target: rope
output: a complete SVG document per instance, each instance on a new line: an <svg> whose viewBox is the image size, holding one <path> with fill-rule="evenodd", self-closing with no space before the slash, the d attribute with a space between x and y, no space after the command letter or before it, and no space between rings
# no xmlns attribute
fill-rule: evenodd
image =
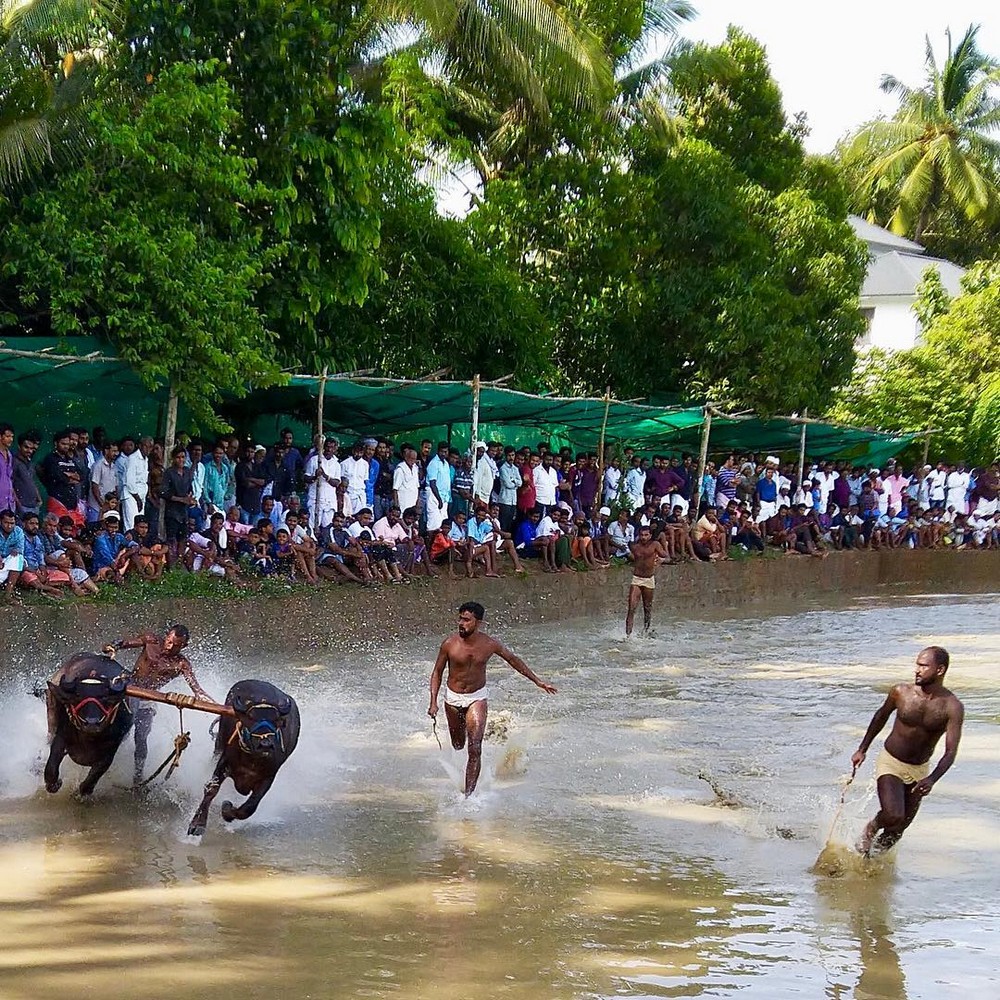
<svg viewBox="0 0 1000 1000"><path fill-rule="evenodd" d="M168 769L163 781L168 780L179 765L182 753L190 744L190 732L183 731L183 708L178 705L179 713L179 733L174 739L174 746L172 751L153 773L140 783L140 787L146 786L159 776L162 771ZM182 695L179 697L191 697Z"/></svg>
<svg viewBox="0 0 1000 1000"><path fill-rule="evenodd" d="M840 797L840 801L832 822L828 836L825 842L828 846L832 838L842 811L844 807L847 792L853 782L857 772L857 766L852 768L852 774L844 786Z"/></svg>
<svg viewBox="0 0 1000 1000"><path fill-rule="evenodd" d="M435 716L432 720L432 731L435 738L440 749L444 749L443 748L437 729L437 720Z"/></svg>

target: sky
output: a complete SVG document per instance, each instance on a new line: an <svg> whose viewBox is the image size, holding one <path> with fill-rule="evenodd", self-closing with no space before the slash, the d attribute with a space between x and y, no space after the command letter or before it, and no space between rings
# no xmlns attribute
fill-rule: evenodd
<svg viewBox="0 0 1000 1000"><path fill-rule="evenodd" d="M788 117L804 110L812 133L805 142L810 152L828 153L840 137L860 123L895 108L896 100L878 90L882 73L890 73L913 86L923 84L924 38L929 35L940 66L947 50L945 31L950 26L955 44L971 22L980 24L980 48L1000 59L1000 5L994 0L950 0L946 3L923 0L839 0L830 4L816 0L693 0L699 15L679 32L686 38L715 44L724 40L728 24L739 25L765 45L771 70L782 91Z"/></svg>

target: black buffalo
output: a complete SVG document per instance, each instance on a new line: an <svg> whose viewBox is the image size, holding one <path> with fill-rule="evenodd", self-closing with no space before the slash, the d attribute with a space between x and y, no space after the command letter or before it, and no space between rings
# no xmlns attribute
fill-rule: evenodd
<svg viewBox="0 0 1000 1000"><path fill-rule="evenodd" d="M126 699L127 674L116 660L99 654L77 653L64 662L47 682L46 695L50 749L44 772L45 788L53 794L63 785L58 773L63 759L67 755L76 763L91 768L80 786L79 794L84 796L92 794L97 783L110 767L120 745L132 726L133 717Z"/></svg>
<svg viewBox="0 0 1000 1000"><path fill-rule="evenodd" d="M238 793L250 796L238 807L225 800L220 811L225 822L247 819L252 815L271 786L278 771L297 745L300 725L298 708L294 700L272 684L258 680L245 680L236 683L227 694L225 704L233 708L235 717L222 716L216 738L217 763L211 778L205 787L204 796L189 826L188 835L199 836L204 833L210 806L225 778L231 777Z"/></svg>

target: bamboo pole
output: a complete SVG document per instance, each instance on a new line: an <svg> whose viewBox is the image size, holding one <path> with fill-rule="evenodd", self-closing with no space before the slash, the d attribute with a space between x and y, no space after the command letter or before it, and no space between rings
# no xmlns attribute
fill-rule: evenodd
<svg viewBox="0 0 1000 1000"><path fill-rule="evenodd" d="M599 501L598 507L603 506L606 439L606 431L610 406L610 386L607 386L604 401L604 410L602 424L599 439L597 497Z"/></svg>
<svg viewBox="0 0 1000 1000"><path fill-rule="evenodd" d="M173 464L172 454L177 433L178 395L175 385L171 382L166 413L164 440L164 474ZM165 516L166 500L160 499L157 530L160 539L165 538Z"/></svg>
<svg viewBox="0 0 1000 1000"><path fill-rule="evenodd" d="M928 464L929 446L930 438L933 432L929 427L924 432L923 456L922 461L922 468Z"/></svg>
<svg viewBox="0 0 1000 1000"><path fill-rule="evenodd" d="M803 420L801 429L800 442L799 467L798 472L799 488L803 490L803 484L805 460L807 425L808 424L804 421L808 419L808 409L804 409L803 414Z"/></svg>
<svg viewBox="0 0 1000 1000"><path fill-rule="evenodd" d="M320 380L317 407L317 439L319 443L319 448L317 456L317 470L312 507L309 512L311 517L313 537L318 545L320 532L319 517L319 504L320 480L324 455L324 443L325 433L324 410L325 394L328 372L328 366L324 366Z"/></svg>
<svg viewBox="0 0 1000 1000"><path fill-rule="evenodd" d="M473 393L471 435L472 472L474 480L476 474L478 453L477 449L479 426L479 420L481 385L479 374L475 374L472 384Z"/></svg>
<svg viewBox="0 0 1000 1000"><path fill-rule="evenodd" d="M326 386L328 379L328 366L324 366L323 371L319 379L319 387L317 409L317 423L316 434L322 436L324 433L324 407Z"/></svg>
<svg viewBox="0 0 1000 1000"><path fill-rule="evenodd" d="M127 685L125 692L127 696L143 700L173 705L181 709L189 709L201 711L221 716L236 717L236 713L232 706L224 705L215 702L199 699L194 696L178 692L162 692L131 685Z"/></svg>
<svg viewBox="0 0 1000 1000"><path fill-rule="evenodd" d="M698 464L696 478L696 484L692 502L694 507L692 517L696 519L700 505L704 475L706 469L713 412L713 408L707 404L703 409L703 421Z"/></svg>

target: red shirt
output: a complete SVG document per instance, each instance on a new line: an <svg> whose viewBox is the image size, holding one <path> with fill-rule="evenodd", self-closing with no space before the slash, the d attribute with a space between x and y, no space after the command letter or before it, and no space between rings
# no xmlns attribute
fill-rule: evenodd
<svg viewBox="0 0 1000 1000"><path fill-rule="evenodd" d="M533 510L536 505L536 492L534 483L533 472L530 463L525 463L520 469L522 480L522 485L518 491L518 495L517 506L519 510L527 512Z"/></svg>

